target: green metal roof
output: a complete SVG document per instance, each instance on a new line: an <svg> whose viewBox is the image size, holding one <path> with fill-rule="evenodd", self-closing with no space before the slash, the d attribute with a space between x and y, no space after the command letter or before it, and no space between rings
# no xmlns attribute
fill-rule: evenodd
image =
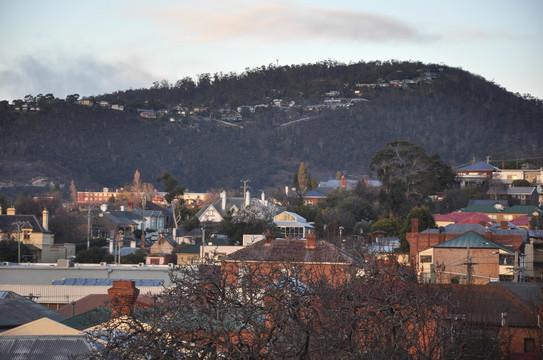
<svg viewBox="0 0 543 360"><path fill-rule="evenodd" d="M539 215L543 215L543 211L537 207L536 206L528 205L515 205L511 207L503 210L503 213L517 214L521 214L532 215L536 211Z"/></svg>
<svg viewBox="0 0 543 360"><path fill-rule="evenodd" d="M491 213L499 213L503 212L490 205L470 205L466 207L459 210L465 212L472 212Z"/></svg>
<svg viewBox="0 0 543 360"><path fill-rule="evenodd" d="M515 253L512 250L495 243L476 233L471 231L457 237L439 244L435 245L434 248L467 248L469 243L469 248L477 248L500 249L510 253Z"/></svg>

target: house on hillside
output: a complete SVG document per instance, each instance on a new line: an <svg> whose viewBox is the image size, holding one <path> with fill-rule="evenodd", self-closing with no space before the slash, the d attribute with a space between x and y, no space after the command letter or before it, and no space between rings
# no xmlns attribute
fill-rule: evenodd
<svg viewBox="0 0 543 360"><path fill-rule="evenodd" d="M55 263L60 259L67 259L71 256L75 256L75 244L67 243L55 244L54 239L54 235L49 229L49 212L45 209L42 213L42 219L41 224L34 215L19 215L15 214L15 208L7 208L7 215L0 215L0 241L11 240L19 240L31 250L32 254L32 259L21 259L21 261L30 262L40 262Z"/></svg>
<svg viewBox="0 0 543 360"><path fill-rule="evenodd" d="M274 217L273 222L280 230L282 237L286 238L288 237L296 239L300 238L304 239L310 231L314 231L314 226L308 223L305 218L297 214L292 212L284 211Z"/></svg>
<svg viewBox="0 0 543 360"><path fill-rule="evenodd" d="M518 271L515 281L523 281L525 275L523 271L526 267L525 261L524 250L525 246L528 242L528 231L511 225L505 221L487 228L480 224L457 224L449 225L435 229L429 229L418 233L418 219L412 219L412 227L411 232L406 233L406 239L410 245L410 251L409 258L413 267L417 269L420 261L419 253L434 247L442 243L449 241L469 232L475 233L489 241L512 251L515 255L515 264L522 271Z"/></svg>
<svg viewBox="0 0 543 360"><path fill-rule="evenodd" d="M493 174L498 172L501 170L483 161L479 161L456 169L455 171L460 181L461 188L467 185L481 185L484 181L489 180L493 178Z"/></svg>
<svg viewBox="0 0 543 360"><path fill-rule="evenodd" d="M491 281L513 281L515 273L514 268L519 266L515 260L515 251L495 243L480 235L475 232L468 232L461 235L418 252L417 273L421 281L444 284L448 284L454 281L465 284L485 284Z"/></svg>

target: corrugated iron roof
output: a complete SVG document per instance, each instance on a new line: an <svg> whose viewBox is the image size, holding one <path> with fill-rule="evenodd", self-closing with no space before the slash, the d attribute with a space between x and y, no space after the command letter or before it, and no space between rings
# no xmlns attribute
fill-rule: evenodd
<svg viewBox="0 0 543 360"><path fill-rule="evenodd" d="M7 329L16 327L44 317L57 321L61 321L67 318L66 317L33 301L11 291L0 291L0 328Z"/></svg>
<svg viewBox="0 0 543 360"><path fill-rule="evenodd" d="M478 234L474 232L470 231L457 237L434 246L436 248L468 248L468 244L470 248L477 248L500 249L506 251L510 253L515 253L512 250L495 243Z"/></svg>
<svg viewBox="0 0 543 360"><path fill-rule="evenodd" d="M57 336L0 336L0 354L2 354L2 358L17 360L41 360L45 359L66 360L71 359L75 356L89 352L95 349L91 341L87 335L75 336Z"/></svg>

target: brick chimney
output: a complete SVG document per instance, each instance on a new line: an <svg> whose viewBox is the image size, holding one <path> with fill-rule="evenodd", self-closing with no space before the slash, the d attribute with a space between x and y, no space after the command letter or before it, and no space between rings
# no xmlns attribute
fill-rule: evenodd
<svg viewBox="0 0 543 360"><path fill-rule="evenodd" d="M412 218L411 221L411 233L418 233L419 231L418 232L419 219L417 218Z"/></svg>
<svg viewBox="0 0 543 360"><path fill-rule="evenodd" d="M131 313L134 304L139 294L139 289L135 287L135 281L113 281L113 286L108 289L108 294L111 304L112 309L111 313L111 317L117 317L127 315Z"/></svg>
<svg viewBox="0 0 543 360"><path fill-rule="evenodd" d="M501 221L500 224L500 229L505 230L509 229L508 228L508 222L506 221Z"/></svg>
<svg viewBox="0 0 543 360"><path fill-rule="evenodd" d="M266 231L265 238L265 243L266 245L270 245L272 240L272 234L268 231L267 233Z"/></svg>
<svg viewBox="0 0 543 360"><path fill-rule="evenodd" d="M309 249L315 249L316 245L316 234L314 233L308 233L306 236L306 248Z"/></svg>

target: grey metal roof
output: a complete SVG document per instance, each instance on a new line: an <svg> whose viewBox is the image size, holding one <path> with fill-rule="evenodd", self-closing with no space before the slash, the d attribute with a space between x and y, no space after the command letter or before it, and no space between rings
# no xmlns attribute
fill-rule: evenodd
<svg viewBox="0 0 543 360"><path fill-rule="evenodd" d="M530 195L535 192L537 192L536 187L511 187L507 188L507 194L510 195Z"/></svg>
<svg viewBox="0 0 543 360"><path fill-rule="evenodd" d="M67 318L66 317L29 299L11 291L0 291L0 328L7 329L22 325L35 320L45 317L57 321L61 321Z"/></svg>
<svg viewBox="0 0 543 360"><path fill-rule="evenodd" d="M64 335L32 336L0 336L0 357L4 359L21 360L40 360L47 359L64 360L73 359L75 355L80 355L95 350L93 344L87 335L75 336Z"/></svg>
<svg viewBox="0 0 543 360"><path fill-rule="evenodd" d="M458 168L457 171L461 171L480 170L486 171L490 170L494 172L498 172L500 171L498 168L491 165L483 161L480 161L469 165Z"/></svg>
<svg viewBox="0 0 543 360"><path fill-rule="evenodd" d="M493 206L496 204L500 204L504 206L505 207L509 207L508 200L498 200L478 199L471 199L473 200L469 200L468 205L488 205Z"/></svg>
<svg viewBox="0 0 543 360"><path fill-rule="evenodd" d="M479 224L451 224L446 226L439 229L429 229L422 232L423 233L437 233L458 234L462 234L471 231L473 231L482 235L486 232L486 228Z"/></svg>

